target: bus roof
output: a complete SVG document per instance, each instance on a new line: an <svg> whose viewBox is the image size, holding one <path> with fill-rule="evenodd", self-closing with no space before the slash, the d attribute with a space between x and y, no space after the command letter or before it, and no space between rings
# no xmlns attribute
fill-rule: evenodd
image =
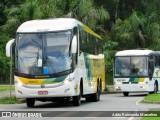
<svg viewBox="0 0 160 120"><path fill-rule="evenodd" d="M115 56L139 56L148 55L152 53L156 53L154 51L150 50L125 50L117 52Z"/></svg>
<svg viewBox="0 0 160 120"><path fill-rule="evenodd" d="M54 18L52 19L36 20L27 21L20 25L18 29L17 28L17 32L22 33L26 33L43 32L47 32L62 31L71 29L77 26L77 27L81 27L82 28L87 32L91 34L100 39L102 39L101 36L96 33L89 28L89 27L77 20L72 18Z"/></svg>

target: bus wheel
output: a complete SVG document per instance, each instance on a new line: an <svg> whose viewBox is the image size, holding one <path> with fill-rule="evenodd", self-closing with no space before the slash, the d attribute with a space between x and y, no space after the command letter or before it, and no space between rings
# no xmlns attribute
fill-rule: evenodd
<svg viewBox="0 0 160 120"><path fill-rule="evenodd" d="M34 107L35 101L35 99L31 98L27 98L26 101L27 107Z"/></svg>
<svg viewBox="0 0 160 120"><path fill-rule="evenodd" d="M158 90L158 86L155 82L154 87L154 93L157 94Z"/></svg>
<svg viewBox="0 0 160 120"><path fill-rule="evenodd" d="M128 96L129 94L129 92L123 92L124 97L125 96Z"/></svg>
<svg viewBox="0 0 160 120"><path fill-rule="evenodd" d="M158 91L158 86L156 82L154 85L154 91L149 92L149 94L151 94L155 93L155 95Z"/></svg>
<svg viewBox="0 0 160 120"><path fill-rule="evenodd" d="M87 102L91 102L92 100L91 95L86 97L85 98L85 99Z"/></svg>
<svg viewBox="0 0 160 120"><path fill-rule="evenodd" d="M81 102L81 98L80 95L78 96L74 96L73 99L73 105L76 106L80 106Z"/></svg>
<svg viewBox="0 0 160 120"><path fill-rule="evenodd" d="M100 97L101 87L99 85L97 88L97 92L93 94L92 95L93 102L96 102L100 101Z"/></svg>
<svg viewBox="0 0 160 120"><path fill-rule="evenodd" d="M73 105L76 106L80 106L81 102L82 89L80 84L80 92L78 96L73 96Z"/></svg>

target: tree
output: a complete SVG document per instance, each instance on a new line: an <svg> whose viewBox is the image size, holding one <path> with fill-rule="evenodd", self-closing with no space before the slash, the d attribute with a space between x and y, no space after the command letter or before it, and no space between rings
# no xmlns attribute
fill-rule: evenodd
<svg viewBox="0 0 160 120"><path fill-rule="evenodd" d="M158 0L98 0L40 0L9 0L11 1L5 0L1 0L0 5L0 16L1 14L0 23L0 29L3 28L7 34L6 36L15 37L16 30L20 24L28 20L37 19L43 19L59 17L70 17L75 18L81 21L98 33L102 35L105 41L104 47L105 49L105 53L107 56L107 62L106 62L109 74L112 76L112 72L109 70L112 68L114 60L114 55L116 51L126 49L147 48L155 50L159 50L160 42L160 9L159 4L160 6L160 1ZM1 36L0 39L0 46L7 41L2 42Z"/></svg>
<svg viewBox="0 0 160 120"><path fill-rule="evenodd" d="M4 12L6 8L10 8L12 6L18 5L23 3L25 0L1 0L0 5L0 17L1 15L0 20L0 26L4 24L7 18L6 19L6 15L5 12Z"/></svg>
<svg viewBox="0 0 160 120"><path fill-rule="evenodd" d="M17 29L20 24L28 20L39 19L46 18L50 18L59 17L59 15L62 15L61 11L57 9L54 5L54 1L52 0L48 0L44 2L43 0L37 0L33 1L31 0L27 0L25 3L15 7L15 6L12 7L8 9L6 9L7 16L7 20L5 24L4 24L2 28L9 33L10 37L14 37Z"/></svg>
<svg viewBox="0 0 160 120"><path fill-rule="evenodd" d="M110 17L108 12L105 10L103 6L96 6L94 5L94 1L92 0L65 0L67 1L61 0L55 0L55 1L57 8L62 8L63 12L65 15L69 15L69 17L72 17L77 19L89 26L90 28L100 33L101 32L105 33L104 32L104 26L103 26L107 20L109 20Z"/></svg>
<svg viewBox="0 0 160 120"><path fill-rule="evenodd" d="M6 34L1 31L0 32L0 83L5 83L9 82L9 60L10 59L6 58L5 53L5 48L6 42L10 39Z"/></svg>

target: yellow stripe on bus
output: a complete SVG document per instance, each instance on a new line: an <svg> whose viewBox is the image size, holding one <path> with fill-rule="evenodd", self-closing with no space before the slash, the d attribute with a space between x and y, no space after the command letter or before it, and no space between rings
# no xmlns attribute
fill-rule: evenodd
<svg viewBox="0 0 160 120"><path fill-rule="evenodd" d="M139 82L144 82L145 78L140 78Z"/></svg>
<svg viewBox="0 0 160 120"><path fill-rule="evenodd" d="M18 77L18 78L22 83L26 84L30 84L34 85L41 84L43 83L45 79L32 79L28 78Z"/></svg>
<svg viewBox="0 0 160 120"><path fill-rule="evenodd" d="M102 39L101 36L96 33L87 26L84 24L82 24L85 30L89 33L100 39Z"/></svg>

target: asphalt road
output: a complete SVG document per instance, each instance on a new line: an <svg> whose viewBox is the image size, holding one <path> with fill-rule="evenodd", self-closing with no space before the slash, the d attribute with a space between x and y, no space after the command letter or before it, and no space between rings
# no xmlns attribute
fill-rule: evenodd
<svg viewBox="0 0 160 120"><path fill-rule="evenodd" d="M54 119L63 120L61 119L69 120L73 120L71 119L78 120L83 120L81 119L88 120L99 120L103 119L104 120L140 120L140 118L138 117L119 117L115 115L116 116L110 117L99 117L100 115L104 116L112 111L111 114L116 113L122 111L146 111L150 109L156 109L160 108L160 105L152 104L144 104L138 103L148 94L146 93L131 93L130 96L126 97L123 96L123 94L105 94L101 95L101 100L98 102L86 102L83 98L82 101L81 106L77 107L72 105L72 103L58 103L46 102L42 102L36 101L35 107L34 108L30 108L26 107L26 104L5 105L0 105L0 111L30 111L34 112L43 111L47 111L41 114L43 115L53 116L54 116ZM38 118L38 120L44 119L48 120L53 119L53 117L48 117L46 118ZM72 116L73 117L68 117L68 116ZM1 119L6 119L4 118L0 118ZM17 120L17 118L14 119ZM82 116L84 117L79 117ZM32 119L31 117L30 120Z"/></svg>

